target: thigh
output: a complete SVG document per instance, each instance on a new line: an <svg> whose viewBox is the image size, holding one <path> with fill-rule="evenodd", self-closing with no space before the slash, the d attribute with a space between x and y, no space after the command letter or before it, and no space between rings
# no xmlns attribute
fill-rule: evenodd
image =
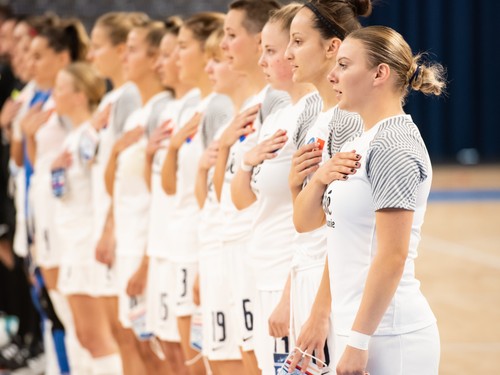
<svg viewBox="0 0 500 375"><path fill-rule="evenodd" d="M100 300L87 295L69 295L67 298L73 315L75 326L77 331L94 332L98 334L108 328L109 326L107 322L104 306Z"/></svg>

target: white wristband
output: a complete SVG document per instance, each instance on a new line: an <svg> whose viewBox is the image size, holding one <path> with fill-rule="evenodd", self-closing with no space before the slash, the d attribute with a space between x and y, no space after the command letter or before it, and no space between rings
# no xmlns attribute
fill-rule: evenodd
<svg viewBox="0 0 500 375"><path fill-rule="evenodd" d="M347 345L360 350L368 350L369 344L369 343L371 336L352 330L351 330L348 341Z"/></svg>
<svg viewBox="0 0 500 375"><path fill-rule="evenodd" d="M240 169L245 172L250 172L252 171L254 167L251 165L245 163L243 159L242 160L240 165Z"/></svg>

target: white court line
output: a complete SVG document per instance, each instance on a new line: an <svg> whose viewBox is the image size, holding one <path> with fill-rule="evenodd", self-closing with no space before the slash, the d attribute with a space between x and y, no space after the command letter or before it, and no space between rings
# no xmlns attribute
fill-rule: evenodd
<svg viewBox="0 0 500 375"><path fill-rule="evenodd" d="M482 252L476 249L461 245L456 243L426 235L423 235L420 246L426 249L444 254L455 256L470 261L492 268L500 270L500 257Z"/></svg>
<svg viewBox="0 0 500 375"><path fill-rule="evenodd" d="M476 352L480 351L481 352L500 352L500 342L474 342L470 343L458 342L452 342L450 343L442 343L441 346L442 351L449 352L453 351L454 352L458 351L463 352L469 352L471 351Z"/></svg>

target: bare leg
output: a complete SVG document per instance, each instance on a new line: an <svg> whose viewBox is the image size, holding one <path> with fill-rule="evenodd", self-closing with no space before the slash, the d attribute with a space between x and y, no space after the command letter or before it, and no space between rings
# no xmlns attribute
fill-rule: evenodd
<svg viewBox="0 0 500 375"><path fill-rule="evenodd" d="M118 316L118 297L103 297L107 317L111 325L112 332L117 342L122 360L124 375L140 375L147 374L147 371L140 354L139 344L132 330L123 327L119 321Z"/></svg>
<svg viewBox="0 0 500 375"><path fill-rule="evenodd" d="M261 375L261 370L259 369L256 357L254 351L245 351L241 350L243 365L244 363L245 373L248 375Z"/></svg>
<svg viewBox="0 0 500 375"><path fill-rule="evenodd" d="M185 316L183 317L178 317L177 319L179 332L181 339L181 346L183 351L187 362L189 362L201 354L190 347L190 343L191 316ZM206 375L206 370L203 359L201 358L188 366L189 374L192 375Z"/></svg>

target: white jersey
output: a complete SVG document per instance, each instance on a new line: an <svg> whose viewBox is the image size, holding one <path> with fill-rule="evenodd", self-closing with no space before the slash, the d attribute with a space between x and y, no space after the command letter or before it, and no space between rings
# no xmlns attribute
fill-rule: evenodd
<svg viewBox="0 0 500 375"><path fill-rule="evenodd" d="M221 214L224 218L224 224L222 227L221 237L226 241L237 241L247 239L250 235L250 230L256 210L255 205L252 205L243 210L237 210L232 201L231 194L231 183L240 165L244 154L251 149L257 144L259 132L262 124L267 116L287 105L290 101L288 94L284 92L274 90L268 85L251 100L247 102L246 109L261 102L262 105L256 120L253 125L255 132L249 135L242 141L238 140L231 148L229 154L226 166L224 181L221 194L220 206Z"/></svg>
<svg viewBox="0 0 500 375"><path fill-rule="evenodd" d="M28 255L28 243L25 208L26 196L26 178L23 166L16 165L15 161L10 159L10 170L11 176L14 180L15 184L14 202L16 211L16 223L13 247L17 255L24 257ZM30 81L21 91L16 99L21 105L17 113L12 122L12 137L14 142L22 142L22 137L21 121L29 110L29 103L35 92L36 86L34 81Z"/></svg>
<svg viewBox="0 0 500 375"><path fill-rule="evenodd" d="M155 153L152 167L151 182L151 199L147 254L154 257L165 258L167 255L168 243L167 244L168 234L165 227L168 227L174 206L175 196L170 196L166 194L162 187L161 178L161 173L168 149L169 140L166 140L160 149ZM194 115L196 108L200 101L200 93L198 89L193 89L187 93L181 98L170 101L160 116L159 126L169 119L172 120L172 128L175 129L184 125Z"/></svg>
<svg viewBox="0 0 500 375"><path fill-rule="evenodd" d="M347 141L348 137L361 134L363 130L363 124L359 115L341 110L336 106L328 110L320 113L317 117L313 125L310 127L304 140L307 143L318 142L323 145L323 160L321 164L330 159L334 153L340 151L340 146ZM327 250L326 238L327 234L326 225L315 230L305 233L296 233L294 241L295 249L292 265L298 268L305 268L315 264L324 262L326 256ZM307 177L305 184L309 181L311 176Z"/></svg>
<svg viewBox="0 0 500 375"><path fill-rule="evenodd" d="M178 152L177 182L174 206L172 213L170 224L167 229L168 233L168 243L173 251L169 253L169 257L175 261L191 262L196 261L199 244L196 232L199 220L200 210L194 193L199 160L206 145L212 141L218 129L225 124L232 115L233 107L229 97L218 94L211 94L200 102L195 112L203 113L198 133L192 136L191 140L182 145Z"/></svg>
<svg viewBox="0 0 500 375"><path fill-rule="evenodd" d="M60 117L53 113L45 124L42 125L35 135L36 149L34 172L31 178L30 193L32 204L35 234L35 240L37 252L37 260L39 264L47 268L56 266L59 260L60 252L59 241L55 238L53 209L55 201L51 188L51 164L58 155L61 146L70 130L70 126ZM53 101L49 99L42 108L45 110L53 109L54 105Z"/></svg>
<svg viewBox="0 0 500 375"><path fill-rule="evenodd" d="M93 217L92 206L88 204L91 200L91 180L90 165L91 159L85 154L84 137L91 133L97 138L90 122L85 122L69 133L62 147L59 152L66 151L70 152L72 163L65 171L65 187L66 193L60 199L56 199L54 213L57 238L60 242L62 251L61 262L82 265L87 265L93 263L94 253L92 244L92 231Z"/></svg>
<svg viewBox="0 0 500 375"><path fill-rule="evenodd" d="M121 152L118 157L116 169L113 202L116 242L116 254L124 256L135 256L142 255L146 251L150 198L149 190L144 179L145 163L145 150L148 138L144 137ZM131 130L141 125L147 129L150 118L156 118L170 99L170 94L162 92L153 97L142 107L131 114L126 121L124 132Z"/></svg>
<svg viewBox="0 0 500 375"><path fill-rule="evenodd" d="M13 140L18 142L22 141L22 130L20 124L21 121L29 110L30 106L29 106L31 98L35 95L36 85L34 81L31 81L25 85L15 100L17 102L22 104L12 121L12 134Z"/></svg>
<svg viewBox="0 0 500 375"><path fill-rule="evenodd" d="M296 233L293 222L293 203L288 181L292 158L296 150L291 134L297 129L299 118L307 108L306 104L310 97L317 97L317 93L311 93L301 98L296 104L287 106L268 116L262 126L259 137L259 143L269 138L279 129L286 130L288 135L288 140L282 149L276 151L277 157L265 161L253 169L251 187L257 198L256 209L252 224L253 231L249 246L249 254L255 273L257 288L261 290L279 290L283 289L290 270L290 264L293 254L293 240Z"/></svg>
<svg viewBox="0 0 500 375"><path fill-rule="evenodd" d="M396 208L414 211L408 255L405 267L398 287L374 335L390 335L408 333L428 326L436 320L419 287L420 283L415 277L414 266L423 221L432 178L432 169L426 147L416 126L409 115L400 115L385 119L343 146L342 151L356 150L362 157L361 168L346 181L335 181L328 186L324 195L323 202L328 228L328 255L335 333L348 336L360 305L368 273L373 259L377 252L377 240L375 216L376 211L385 208Z"/></svg>
<svg viewBox="0 0 500 375"><path fill-rule="evenodd" d="M141 106L141 99L139 91L133 83L129 82L118 88L111 91L105 95L100 104L97 112L101 111L109 105L112 106L107 126L100 130L98 134L99 138L99 142L95 158L91 168L92 178L92 198L94 214L94 223L93 236L96 244L102 234L111 202L111 199L106 190L105 185L105 172L114 143L122 133L126 120L130 114Z"/></svg>

